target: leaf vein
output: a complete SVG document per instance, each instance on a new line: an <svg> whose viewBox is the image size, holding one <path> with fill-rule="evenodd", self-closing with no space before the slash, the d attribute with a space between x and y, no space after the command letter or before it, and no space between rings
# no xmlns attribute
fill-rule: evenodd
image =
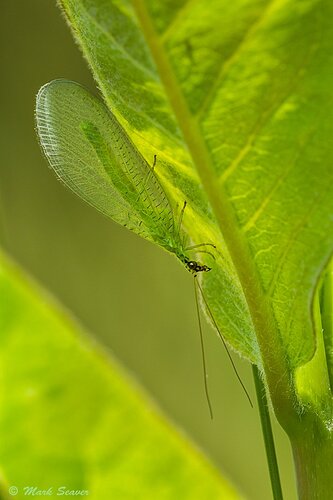
<svg viewBox="0 0 333 500"><path fill-rule="evenodd" d="M273 119L287 100L292 96L299 82L299 78L301 75L304 79L306 73L305 70L314 56L316 44L314 43L310 49L304 61L299 66L290 84L278 102L272 104L261 113L254 125L245 143L236 157L226 169L221 173L219 180L222 185L235 170L251 149L259 131Z"/></svg>
<svg viewBox="0 0 333 500"><path fill-rule="evenodd" d="M184 18L184 16L191 7L199 1L197 0L187 0L184 4L178 11L165 30L161 35L161 40L164 42L168 41L167 40L177 28L179 24Z"/></svg>
<svg viewBox="0 0 333 500"><path fill-rule="evenodd" d="M276 192L286 178L295 166L298 160L313 136L315 132L315 128L314 127L298 150L293 160L281 173L272 185L271 188L257 209L244 225L242 229L244 233L248 232L254 225L265 209L269 202L273 197Z"/></svg>
<svg viewBox="0 0 333 500"><path fill-rule="evenodd" d="M251 24L239 42L235 49L230 55L226 61L222 62L213 84L210 89L210 90L206 95L204 100L197 112L195 116L197 121L200 121L200 118L205 115L207 110L210 106L220 88L223 81L228 70L247 45L248 42L251 38L258 30L263 23L267 20L271 12L280 1L281 0L271 0L255 21Z"/></svg>
<svg viewBox="0 0 333 500"><path fill-rule="evenodd" d="M116 40L107 29L102 26L97 20L89 11L87 7L81 3L83 9L96 27L110 40L113 45L117 47L122 54L136 67L151 77L154 81L158 81L157 75L152 71L148 68L139 62L139 60L134 59L124 47L118 42Z"/></svg>
<svg viewBox="0 0 333 500"><path fill-rule="evenodd" d="M273 296L276 285L284 264L286 256L288 255L290 248L292 244L296 240L310 216L315 210L318 206L319 202L324 198L331 187L330 183L328 186L315 197L308 210L300 220L290 232L290 236L287 241L283 251L280 256L275 268L275 271L268 286L267 296L271 297Z"/></svg>

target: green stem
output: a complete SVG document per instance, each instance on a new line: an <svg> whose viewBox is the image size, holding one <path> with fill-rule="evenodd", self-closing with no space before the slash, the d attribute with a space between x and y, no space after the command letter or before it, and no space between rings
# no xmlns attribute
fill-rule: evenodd
<svg viewBox="0 0 333 500"><path fill-rule="evenodd" d="M322 423L318 419L309 417L304 419L302 425L302 434L295 439L291 439L292 446L297 479L298 495L301 500L331 500L333 489L333 439L332 432L326 429L323 432Z"/></svg>
<svg viewBox="0 0 333 500"><path fill-rule="evenodd" d="M270 477L273 496L274 500L283 500L283 497L277 460L273 434L271 424L265 387L260 375L260 373L256 365L252 365L252 368L256 391L259 411L267 458Z"/></svg>

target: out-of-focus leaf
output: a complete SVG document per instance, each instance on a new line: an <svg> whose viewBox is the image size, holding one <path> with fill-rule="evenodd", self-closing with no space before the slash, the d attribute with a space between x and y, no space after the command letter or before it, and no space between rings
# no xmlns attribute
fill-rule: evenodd
<svg viewBox="0 0 333 500"><path fill-rule="evenodd" d="M35 286L2 256L0 270L0 363L1 367L0 458L3 493L11 487L19 488L17 498L26 498L25 487L47 490L52 487L54 497L58 488L65 487L69 490L88 490L87 498L101 500L112 498L119 500L132 499L236 499L241 498L192 445L171 428L137 387L126 378L115 362L107 358L69 317L57 308L46 294Z"/></svg>

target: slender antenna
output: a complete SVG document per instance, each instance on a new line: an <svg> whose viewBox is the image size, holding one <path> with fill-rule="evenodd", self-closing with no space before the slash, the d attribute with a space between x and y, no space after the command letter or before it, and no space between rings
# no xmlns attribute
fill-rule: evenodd
<svg viewBox="0 0 333 500"><path fill-rule="evenodd" d="M158 155L154 154L154 158L152 168L151 166L152 171L154 171L156 164L157 160L157 156Z"/></svg>
<svg viewBox="0 0 333 500"><path fill-rule="evenodd" d="M202 362L204 377L204 385L206 398L209 409L211 419L213 419L213 414L212 407L209 395L209 392L207 380L207 373L205 353L201 322L200 311L199 307L197 287L196 285L197 279L196 280L197 276L196 274L194 277L194 283L195 297L197 313L199 327L202 358Z"/></svg>
<svg viewBox="0 0 333 500"><path fill-rule="evenodd" d="M180 238L180 234L182 223L183 218L185 209L187 204L186 200L185 200L182 208L180 214L179 218L178 227L177 235L178 239Z"/></svg>
<svg viewBox="0 0 333 500"><path fill-rule="evenodd" d="M203 292L202 288L198 280L196 280L197 285L199 288L200 292L213 323L224 346L227 354L232 366L238 380L252 408L253 408L253 404L250 396L239 374L235 364L229 350L227 345L222 335L208 304L204 295Z"/></svg>

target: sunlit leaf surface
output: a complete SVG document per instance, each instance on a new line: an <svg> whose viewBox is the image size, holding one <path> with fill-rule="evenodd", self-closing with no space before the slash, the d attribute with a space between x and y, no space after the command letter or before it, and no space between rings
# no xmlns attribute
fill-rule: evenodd
<svg viewBox="0 0 333 500"><path fill-rule="evenodd" d="M183 223L194 241L215 240L220 252L214 271L205 277L204 286L208 301L225 336L245 357L261 362L256 337L266 360L278 350L289 367L300 365L314 353L314 331L311 320L311 302L318 277L333 249L332 140L333 37L331 25L333 6L331 0L213 0L176 1L142 0L62 0L63 6L107 104L118 117L148 162L157 153L158 159L157 172L176 205L186 199L190 207ZM273 372L279 360L272 359L270 364Z"/></svg>

